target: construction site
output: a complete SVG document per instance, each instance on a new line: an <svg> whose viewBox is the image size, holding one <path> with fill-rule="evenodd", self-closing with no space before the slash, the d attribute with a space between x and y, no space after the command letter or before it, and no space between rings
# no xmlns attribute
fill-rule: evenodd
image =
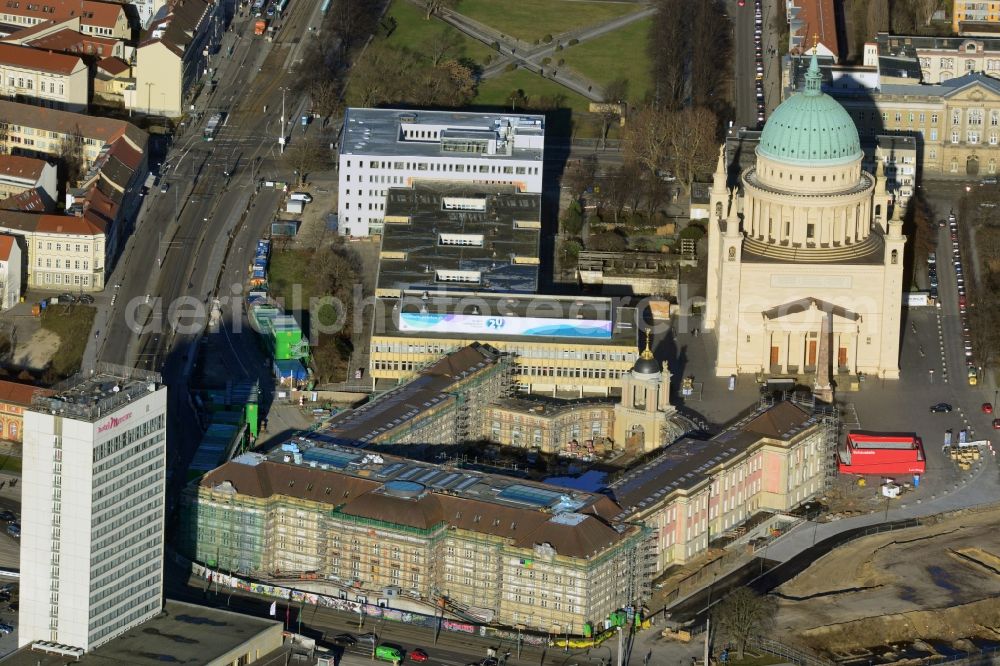
<svg viewBox="0 0 1000 666"><path fill-rule="evenodd" d="M950 659L1000 646L1000 534L995 527L1000 518L1000 506L969 509L922 519L920 526L863 537L833 550L773 592L780 602L775 635L795 638L802 646L834 661L846 664L892 663L912 659Z"/></svg>

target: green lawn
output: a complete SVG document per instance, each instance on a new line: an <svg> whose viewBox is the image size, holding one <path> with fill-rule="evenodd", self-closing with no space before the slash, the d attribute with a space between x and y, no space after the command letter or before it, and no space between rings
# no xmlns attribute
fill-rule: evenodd
<svg viewBox="0 0 1000 666"><path fill-rule="evenodd" d="M12 472L18 474L20 474L22 470L22 457L8 454L0 456L0 471Z"/></svg>
<svg viewBox="0 0 1000 666"><path fill-rule="evenodd" d="M587 113L589 106L589 101L580 95L556 83L525 70L519 69L481 82L478 88L478 94L472 104L484 106L496 106L510 108L509 98L513 90L522 90L528 98L527 108L532 109L540 98L545 97L553 98L563 96L560 108L570 108L576 113Z"/></svg>
<svg viewBox="0 0 1000 666"><path fill-rule="evenodd" d="M60 339L60 344L52 358L50 371L59 378L68 377L79 370L93 323L96 310L92 307L83 305L54 305L47 308L41 313L41 328L57 333Z"/></svg>
<svg viewBox="0 0 1000 666"><path fill-rule="evenodd" d="M642 101L651 86L651 65L647 48L652 19L642 19L595 39L586 41L557 53L555 57L565 59L567 65L602 86L617 78L626 78L629 82L629 100L634 103Z"/></svg>
<svg viewBox="0 0 1000 666"><path fill-rule="evenodd" d="M396 19L396 28L387 39L379 39L378 42L392 47L404 47L416 52L425 52L428 44L439 41L445 38L455 40L455 56L468 58L482 65L493 50L486 45L465 35L437 18L425 21L425 13L418 7L407 0L394 0L386 15Z"/></svg>
<svg viewBox="0 0 1000 666"><path fill-rule="evenodd" d="M529 42L540 40L546 35L556 36L564 32L600 23L641 9L643 5L630 3L569 0L460 0L457 11L497 30L504 34Z"/></svg>
<svg viewBox="0 0 1000 666"><path fill-rule="evenodd" d="M295 304L293 298L293 285L301 285L301 292L299 308L308 309L308 299L314 295L314 277L310 267L310 258L307 253L295 249L272 253L269 261L268 272L268 288L270 296L274 299L282 301L286 310L291 310Z"/></svg>

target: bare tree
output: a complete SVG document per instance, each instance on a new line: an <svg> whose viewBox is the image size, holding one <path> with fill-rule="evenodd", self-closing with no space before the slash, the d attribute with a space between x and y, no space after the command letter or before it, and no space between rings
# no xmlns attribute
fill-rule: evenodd
<svg viewBox="0 0 1000 666"><path fill-rule="evenodd" d="M69 186L76 187L78 182L85 172L85 167L83 151L84 139L81 129L77 123L71 131L63 136L60 142L58 155L59 163L63 170L60 180Z"/></svg>
<svg viewBox="0 0 1000 666"><path fill-rule="evenodd" d="M429 20L434 15L440 13L441 10L445 8L454 8L457 4L457 0L423 0L423 3L425 11L425 20Z"/></svg>
<svg viewBox="0 0 1000 666"><path fill-rule="evenodd" d="M310 172L327 168L332 164L332 157L328 145L332 141L332 137L324 137L319 140L308 140L304 138L291 142L284 152L283 159L286 166L295 172L298 186L302 186L305 182L307 176Z"/></svg>
<svg viewBox="0 0 1000 666"><path fill-rule="evenodd" d="M684 0L657 0L656 5L657 11L654 17L649 42L650 54L653 64L654 105L668 109L680 108L687 96L685 64L688 60L689 33L687 29L690 13L690 4Z"/></svg>
<svg viewBox="0 0 1000 666"><path fill-rule="evenodd" d="M433 66L438 66L447 58L457 59L462 56L464 52L462 34L446 25L440 32L427 40L422 46L422 50L429 58Z"/></svg>
<svg viewBox="0 0 1000 666"><path fill-rule="evenodd" d="M511 91L507 98L507 102L511 104L511 112L516 111L518 107L524 108L528 102L528 98L523 89L516 89Z"/></svg>
<svg viewBox="0 0 1000 666"><path fill-rule="evenodd" d="M309 87L309 93L312 103L314 112L325 118L335 115L340 107L341 93L340 88L335 81L328 79L314 81Z"/></svg>
<svg viewBox="0 0 1000 666"><path fill-rule="evenodd" d="M596 155L592 154L584 157L571 163L565 172L562 181L563 186L567 187L574 197L579 197L589 188L593 185L596 176L598 161Z"/></svg>
<svg viewBox="0 0 1000 666"><path fill-rule="evenodd" d="M623 147L626 161L633 161L654 176L665 166L670 148L671 120L671 113L650 106L631 114L628 119L623 138Z"/></svg>
<svg viewBox="0 0 1000 666"><path fill-rule="evenodd" d="M752 637L765 633L773 626L777 605L773 598L759 595L747 587L740 587L731 593L713 609L712 618L717 629L736 645L737 653L737 660L743 660L746 648Z"/></svg>
<svg viewBox="0 0 1000 666"><path fill-rule="evenodd" d="M602 130L601 134L602 146L606 147L607 136L612 122L618 121L621 117L627 97L629 84L628 79L618 77L605 86L601 110Z"/></svg>
<svg viewBox="0 0 1000 666"><path fill-rule="evenodd" d="M723 9L719 3L713 0L705 0L690 5L690 18L689 41L690 45L689 66L690 96L691 104L716 108L724 96L729 79L729 69L722 64L730 62L730 23L725 17Z"/></svg>
<svg viewBox="0 0 1000 666"><path fill-rule="evenodd" d="M867 0L868 4L867 13L867 27L868 33L866 37L869 39L873 38L877 32L887 31L889 28L889 4L888 0Z"/></svg>
<svg viewBox="0 0 1000 666"><path fill-rule="evenodd" d="M653 176L645 179L643 189L644 193L645 211L651 223L660 207L669 199L669 185L661 178Z"/></svg>
<svg viewBox="0 0 1000 666"><path fill-rule="evenodd" d="M706 108L686 108L673 114L670 123L669 143L676 176L685 186L689 193L696 174L711 169L715 152L713 149L716 142L717 124L716 115Z"/></svg>

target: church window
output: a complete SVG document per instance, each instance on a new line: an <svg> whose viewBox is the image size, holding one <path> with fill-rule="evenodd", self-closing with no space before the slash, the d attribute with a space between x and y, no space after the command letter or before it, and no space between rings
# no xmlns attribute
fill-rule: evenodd
<svg viewBox="0 0 1000 666"><path fill-rule="evenodd" d="M970 109L968 113L968 124L975 126L981 126L983 123L984 112L983 109Z"/></svg>
<svg viewBox="0 0 1000 666"><path fill-rule="evenodd" d="M936 129L931 129L930 134L930 140L935 141L936 141L938 137L938 133Z"/></svg>
<svg viewBox="0 0 1000 666"><path fill-rule="evenodd" d="M959 132L956 130L951 133L951 143L958 143L959 141Z"/></svg>
<svg viewBox="0 0 1000 666"><path fill-rule="evenodd" d="M990 145L997 145L998 143L998 136L997 132L991 132L989 137L989 141Z"/></svg>
<svg viewBox="0 0 1000 666"><path fill-rule="evenodd" d="M994 127L1000 125L1000 112L993 110L990 114L990 125Z"/></svg>
<svg viewBox="0 0 1000 666"><path fill-rule="evenodd" d="M785 225L785 229L784 234L786 237L790 236L790 222L786 220Z"/></svg>
<svg viewBox="0 0 1000 666"><path fill-rule="evenodd" d="M908 114L908 121L909 123L913 123L914 119L914 115L912 112Z"/></svg>
<svg viewBox="0 0 1000 666"><path fill-rule="evenodd" d="M961 110L955 109L952 113L952 124L956 125L961 123Z"/></svg>
<svg viewBox="0 0 1000 666"><path fill-rule="evenodd" d="M935 125L938 121L938 115L937 113L933 113L932 115L931 113L931 123Z"/></svg>
<svg viewBox="0 0 1000 666"><path fill-rule="evenodd" d="M814 182L815 182L816 178L814 175L812 176L811 177L811 181Z"/></svg>
<svg viewBox="0 0 1000 666"><path fill-rule="evenodd" d="M811 224L807 224L806 233L807 238L815 238L815 225L810 223Z"/></svg>
<svg viewBox="0 0 1000 666"><path fill-rule="evenodd" d="M930 148L929 151L929 159L936 159L936 149L934 148Z"/></svg>
<svg viewBox="0 0 1000 666"><path fill-rule="evenodd" d="M919 122L923 125L926 121L926 114L924 113L920 113L919 116Z"/></svg>
<svg viewBox="0 0 1000 666"><path fill-rule="evenodd" d="M975 61L971 59L967 59L965 63L967 72L971 72L975 71Z"/></svg>
<svg viewBox="0 0 1000 666"><path fill-rule="evenodd" d="M967 140L969 144L979 144L979 131L967 131Z"/></svg>
<svg viewBox="0 0 1000 666"><path fill-rule="evenodd" d="M899 112L896 112L895 115L895 120L897 123L901 122L902 116L903 115Z"/></svg>

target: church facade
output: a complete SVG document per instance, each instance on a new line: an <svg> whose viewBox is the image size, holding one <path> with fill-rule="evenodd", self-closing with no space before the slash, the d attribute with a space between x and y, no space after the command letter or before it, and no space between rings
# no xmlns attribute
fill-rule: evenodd
<svg viewBox="0 0 1000 666"><path fill-rule="evenodd" d="M821 91L821 74L814 54L803 90L781 104L766 123L756 153L756 163L740 174L738 187L728 190L724 151L720 153L710 198L708 269L704 329L714 331L718 345L716 375L755 373L766 375L858 374L898 379L904 242L901 220L891 218L883 173L873 175L861 169L862 153L857 129L842 105Z"/></svg>

